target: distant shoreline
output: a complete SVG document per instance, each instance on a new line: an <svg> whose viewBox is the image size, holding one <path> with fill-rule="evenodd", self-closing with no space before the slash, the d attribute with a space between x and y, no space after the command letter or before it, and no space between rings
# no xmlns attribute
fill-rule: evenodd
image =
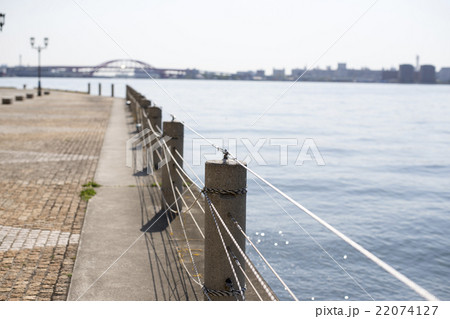
<svg viewBox="0 0 450 319"><path fill-rule="evenodd" d="M155 80L184 80L207 81L233 81L256 82L304 82L327 83L351 83L374 84L393 84L412 85L416 84L425 85L450 85L450 82L423 83L417 82L412 82L408 83L388 81L362 81L340 80L323 80L303 79L299 80L289 79L282 79L278 80L274 79L258 79L260 80L249 79L218 78L152 78ZM99 79L110 79L108 80L117 79L126 80L130 79L135 80L153 80L149 77L106 77L98 76L94 77L56 76L41 76L42 78L75 79L90 79L94 80ZM36 78L32 76L0 76L0 79L13 78L15 79L20 78Z"/></svg>

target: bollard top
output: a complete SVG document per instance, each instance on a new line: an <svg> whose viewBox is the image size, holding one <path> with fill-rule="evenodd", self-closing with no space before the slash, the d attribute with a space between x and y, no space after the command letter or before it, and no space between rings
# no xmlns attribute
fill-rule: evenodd
<svg viewBox="0 0 450 319"><path fill-rule="evenodd" d="M160 120L162 116L162 112L161 108L154 106L150 106L146 108L148 116L154 118L160 118Z"/></svg>
<svg viewBox="0 0 450 319"><path fill-rule="evenodd" d="M241 166L242 163L242 165L247 166L247 163L245 162L237 161L233 159L227 159L223 158L225 159L215 160L210 160L206 161L205 165L224 165Z"/></svg>
<svg viewBox="0 0 450 319"><path fill-rule="evenodd" d="M178 135L179 133L183 134L184 130L184 125L182 122L176 121L164 121L163 124L164 128L171 131L176 131Z"/></svg>
<svg viewBox="0 0 450 319"><path fill-rule="evenodd" d="M163 122L162 129L163 127L163 136L168 136L175 139L183 139L184 137L184 127L183 123L179 122Z"/></svg>
<svg viewBox="0 0 450 319"><path fill-rule="evenodd" d="M214 189L231 191L229 190L240 190L247 187L247 170L238 161L229 159L224 159L220 160L210 160L205 163L205 187ZM246 166L246 163L241 163L245 166Z"/></svg>
<svg viewBox="0 0 450 319"><path fill-rule="evenodd" d="M140 103L141 107L145 108L149 108L151 104L151 101L144 98L142 100L141 98L139 105Z"/></svg>

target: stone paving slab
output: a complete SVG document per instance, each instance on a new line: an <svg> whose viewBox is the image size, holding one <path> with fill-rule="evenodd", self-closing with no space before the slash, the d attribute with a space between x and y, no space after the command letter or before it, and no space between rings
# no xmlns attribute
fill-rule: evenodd
<svg viewBox="0 0 450 319"><path fill-rule="evenodd" d="M83 185L93 179L110 113L113 98L50 91L50 95L17 101L10 105L0 105L0 300L65 300L71 278L87 203L78 197ZM25 95L29 90L0 89L0 97L5 96Z"/></svg>

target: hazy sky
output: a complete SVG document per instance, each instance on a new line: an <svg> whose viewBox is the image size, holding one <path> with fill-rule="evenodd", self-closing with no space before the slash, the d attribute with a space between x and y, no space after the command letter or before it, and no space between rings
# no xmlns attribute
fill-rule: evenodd
<svg viewBox="0 0 450 319"><path fill-rule="evenodd" d="M206 70L233 72L239 70L263 69L270 71L273 67L290 69L312 64L338 38L373 4L375 0L280 0L272 1L262 0L234 1L195 0L191 1L161 0L155 1L133 0L0 0L0 12L6 13L6 22L0 35L0 64L17 65L21 54L23 65L37 65L37 52L30 48L29 37L34 36L39 44L43 37L50 37L49 47L42 53L42 65L96 65L108 60L132 57L158 67L195 68ZM450 0L378 0L374 6L318 61L317 65L323 68L329 65L335 68L338 62L347 62L348 66L356 68L365 67L376 69L395 67L402 63L415 64L415 54L420 55L421 64L435 64L438 70L444 66L450 66ZM105 34L99 26L90 19L89 14L109 35Z"/></svg>

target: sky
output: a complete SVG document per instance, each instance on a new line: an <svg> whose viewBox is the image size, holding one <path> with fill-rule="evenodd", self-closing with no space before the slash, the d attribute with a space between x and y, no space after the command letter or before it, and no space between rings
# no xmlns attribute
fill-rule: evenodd
<svg viewBox="0 0 450 319"><path fill-rule="evenodd" d="M81 65L94 66L109 60L127 58L140 60L161 68L196 68L202 70L230 72L263 69L270 73L273 68L324 67L331 66L334 70L338 62L345 62L349 68L389 69L404 63L415 64L416 55L420 56L420 64L434 64L438 70L442 67L450 67L450 0L258 0L236 1L194 0L188 1L166 0L0 0L0 12L6 14L6 21L0 36L0 64L18 65L21 57L22 65L37 65L37 52L30 47L29 38L34 35L38 44L43 42L44 37L49 37L49 47L42 52L42 65Z"/></svg>

